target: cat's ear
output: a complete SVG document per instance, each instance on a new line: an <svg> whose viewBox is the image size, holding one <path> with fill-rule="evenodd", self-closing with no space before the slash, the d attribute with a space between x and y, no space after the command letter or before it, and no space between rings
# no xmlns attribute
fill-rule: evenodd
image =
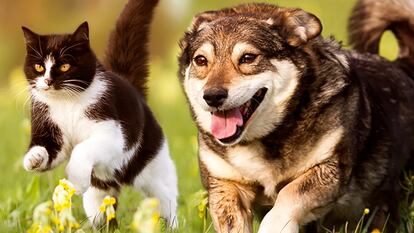
<svg viewBox="0 0 414 233"><path fill-rule="evenodd" d="M29 44L35 42L37 42L39 39L39 35L32 31L26 27L22 26L22 30L25 38L26 43Z"/></svg>
<svg viewBox="0 0 414 233"><path fill-rule="evenodd" d="M88 24L86 21L80 25L75 31L72 35L73 40L78 41L89 41L89 29Z"/></svg>

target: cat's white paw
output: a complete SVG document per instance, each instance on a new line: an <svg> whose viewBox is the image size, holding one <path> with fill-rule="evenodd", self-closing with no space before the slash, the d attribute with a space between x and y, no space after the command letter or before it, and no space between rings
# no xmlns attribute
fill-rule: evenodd
<svg viewBox="0 0 414 233"><path fill-rule="evenodd" d="M47 151L45 147L39 146L33 146L27 153L24 158L23 163L24 168L28 171L43 171L47 169L48 158L49 156Z"/></svg>
<svg viewBox="0 0 414 233"><path fill-rule="evenodd" d="M68 180L73 184L76 191L76 194L81 194L85 193L88 188L90 187L91 183L91 177L92 167L88 166L81 162L77 163L73 160L68 163L68 164L66 168L66 173L68 177Z"/></svg>

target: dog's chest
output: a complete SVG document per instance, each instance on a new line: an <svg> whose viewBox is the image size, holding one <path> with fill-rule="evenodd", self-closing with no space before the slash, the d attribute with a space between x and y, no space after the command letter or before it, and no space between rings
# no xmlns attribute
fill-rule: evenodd
<svg viewBox="0 0 414 233"><path fill-rule="evenodd" d="M264 149L258 144L253 145L245 146L239 146L228 148L225 159L206 147L202 146L200 153L200 158L212 176L219 178L232 180L243 183L258 183L264 187L264 191L266 195L271 196L275 195L275 186L283 179L283 175L278 173L278 170L274 164L263 157Z"/></svg>
<svg viewBox="0 0 414 233"><path fill-rule="evenodd" d="M239 146L228 150L227 157L228 163L243 176L245 180L252 182L257 182L261 184L264 188L264 193L269 196L274 195L276 186L281 178L277 171L275 164L269 161L264 158L264 151L262 147L258 145L252 145L250 146Z"/></svg>
<svg viewBox="0 0 414 233"><path fill-rule="evenodd" d="M228 148L224 156L219 155L213 151L207 146L203 144L200 145L200 159L206 167L211 176L224 179L232 180L245 183L259 183L264 189L264 194L272 198L276 193L276 187L280 184L286 181L299 176L308 169L322 162L334 154L334 150L336 146L340 141L344 130L341 126L333 129L320 137L308 150L301 150L299 145L293 156L284 155L278 159L266 159L266 151L261 143L257 142L244 146L240 145Z"/></svg>

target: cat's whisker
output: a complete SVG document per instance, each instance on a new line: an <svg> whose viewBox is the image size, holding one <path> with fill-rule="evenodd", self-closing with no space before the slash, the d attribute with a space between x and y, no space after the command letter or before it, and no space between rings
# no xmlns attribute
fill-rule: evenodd
<svg viewBox="0 0 414 233"><path fill-rule="evenodd" d="M78 94L78 92L83 91L86 89L79 86L72 84L65 84L61 86L64 88L66 89L64 90L69 90L77 92L76 94Z"/></svg>
<svg viewBox="0 0 414 233"><path fill-rule="evenodd" d="M87 86L90 84L86 82L82 82L74 80L75 81L67 82L63 82L61 83L65 85L67 84L71 84L77 86L78 86L84 90L87 88L79 85L80 84L85 84L83 85Z"/></svg>
<svg viewBox="0 0 414 233"><path fill-rule="evenodd" d="M43 59L42 55L39 53L39 51L34 48L29 44L26 45L33 50L38 56L37 58Z"/></svg>
<svg viewBox="0 0 414 233"><path fill-rule="evenodd" d="M86 88L82 87L70 82L64 83L62 81L62 85L65 86L70 86L84 90L86 90Z"/></svg>
<svg viewBox="0 0 414 233"><path fill-rule="evenodd" d="M16 98L20 96L21 95L26 92L29 93L30 91L30 86L27 86L23 88L16 93L15 93L14 97Z"/></svg>
<svg viewBox="0 0 414 233"><path fill-rule="evenodd" d="M64 54L59 56L61 57L59 58L67 57L65 56L72 58L73 60L77 60L76 59L73 55L69 54Z"/></svg>
<svg viewBox="0 0 414 233"><path fill-rule="evenodd" d="M66 83L61 83L61 85L62 85L66 86L65 85L69 86L69 85L81 90L84 91L88 88L86 87L82 86L84 85L79 85L84 83L70 82L64 82ZM83 84L86 85L88 84Z"/></svg>
<svg viewBox="0 0 414 233"><path fill-rule="evenodd" d="M78 43L64 48L62 52L61 51L60 56L62 56L66 53L65 52L72 48L76 47L85 43L84 41L79 43Z"/></svg>
<svg viewBox="0 0 414 233"><path fill-rule="evenodd" d="M40 50L40 53L43 58L43 53L41 43L40 37L38 37L38 42Z"/></svg>
<svg viewBox="0 0 414 233"><path fill-rule="evenodd" d="M31 97L29 96L28 95L25 99L24 103L23 104L23 109L27 109L28 107L27 106L29 102L30 100L31 102Z"/></svg>
<svg viewBox="0 0 414 233"><path fill-rule="evenodd" d="M64 93L66 94L66 98L67 96L69 100L74 100L74 97L70 89L69 88L65 89L65 92Z"/></svg>
<svg viewBox="0 0 414 233"><path fill-rule="evenodd" d="M63 82L72 82L73 81L85 83L85 84L89 84L89 83L83 80L77 79L67 79L62 81Z"/></svg>
<svg viewBox="0 0 414 233"><path fill-rule="evenodd" d="M37 59L41 57L31 54L29 54L27 55Z"/></svg>

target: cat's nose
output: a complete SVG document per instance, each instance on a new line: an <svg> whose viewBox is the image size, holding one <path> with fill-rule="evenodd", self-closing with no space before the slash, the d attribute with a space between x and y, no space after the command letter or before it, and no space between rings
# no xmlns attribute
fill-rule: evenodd
<svg viewBox="0 0 414 233"><path fill-rule="evenodd" d="M44 79L45 84L48 86L50 86L52 83L52 79L48 78Z"/></svg>

